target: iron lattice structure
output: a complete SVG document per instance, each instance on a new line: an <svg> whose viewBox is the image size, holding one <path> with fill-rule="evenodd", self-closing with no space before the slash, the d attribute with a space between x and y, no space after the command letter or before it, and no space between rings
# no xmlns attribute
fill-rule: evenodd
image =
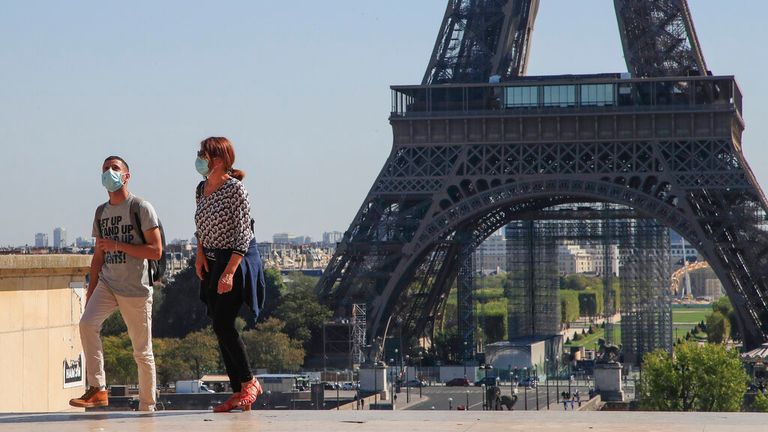
<svg viewBox="0 0 768 432"><path fill-rule="evenodd" d="M522 214L576 201L622 204L680 233L709 261L736 309L739 330L748 349L763 344L768 326L768 246L765 199L742 153L742 97L733 77L683 76L677 65L689 65L701 53L685 1L616 1L626 60L636 77L625 79L620 74L556 77L516 77L506 73L500 83L490 79L500 69L464 66L488 64L488 51L509 49L507 44L490 44L488 49L445 50L459 42L438 43L424 81L429 85L392 87L392 125L394 138L392 152L318 284L317 291L342 316L355 302L368 304L368 329L375 357L393 317L402 321L401 333L412 337L429 336L441 316L449 290L459 273L462 250L474 250L485 238ZM528 20L504 19L502 34L516 34L523 24L532 28L535 2L489 1L450 1L449 9L461 4L460 14L447 13L439 36L444 40L447 29L460 27L455 17L462 15L465 25L487 19L490 12L519 4L527 7ZM686 42L669 46L675 26L682 19ZM483 37L474 29L450 40ZM702 59L696 68L685 66L688 76L705 69ZM642 4L650 4L647 14L632 15Z"/></svg>

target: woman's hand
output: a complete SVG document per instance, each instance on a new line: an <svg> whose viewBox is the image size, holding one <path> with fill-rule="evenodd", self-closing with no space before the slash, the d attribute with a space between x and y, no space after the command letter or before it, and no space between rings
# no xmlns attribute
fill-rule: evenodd
<svg viewBox="0 0 768 432"><path fill-rule="evenodd" d="M233 288L234 272L225 271L221 276L218 283L218 288L217 290L218 294L224 294L230 292Z"/></svg>
<svg viewBox="0 0 768 432"><path fill-rule="evenodd" d="M204 254L205 253L200 252L200 248L198 248L198 252L196 257L195 266L196 273L199 279L202 280L205 274L209 272L209 268L207 259Z"/></svg>

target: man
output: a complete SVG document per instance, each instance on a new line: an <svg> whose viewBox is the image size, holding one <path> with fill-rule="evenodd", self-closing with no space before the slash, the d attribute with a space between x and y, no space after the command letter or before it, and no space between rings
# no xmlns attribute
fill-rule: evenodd
<svg viewBox="0 0 768 432"><path fill-rule="evenodd" d="M158 260L163 252L158 218L152 205L128 192L128 183L131 177L128 164L121 157L111 156L104 161L102 168L102 184L108 191L109 201L97 209L93 225L93 236L97 238L95 250L92 260L85 309L79 325L85 360L88 390L79 398L70 400L71 406L88 408L108 405L103 349L99 333L103 322L118 308L127 327L138 369L139 387L139 411L154 411L156 401L156 377L151 335L152 287L148 273L148 260ZM142 238L136 225L141 227Z"/></svg>

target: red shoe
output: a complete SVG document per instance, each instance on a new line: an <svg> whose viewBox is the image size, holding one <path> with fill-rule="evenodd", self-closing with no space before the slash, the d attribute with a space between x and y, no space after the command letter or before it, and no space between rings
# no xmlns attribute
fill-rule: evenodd
<svg viewBox="0 0 768 432"><path fill-rule="evenodd" d="M243 389L241 393L247 394L253 397L253 401L250 403L254 403L264 391L261 388L261 383L255 378L254 378L244 385L243 383Z"/></svg>
<svg viewBox="0 0 768 432"><path fill-rule="evenodd" d="M239 403L241 398L241 393L239 392L234 393L223 403L214 407L213 411L214 413L229 412L236 409L240 409L241 407ZM250 404L247 409L243 411L250 410Z"/></svg>
<svg viewBox="0 0 768 432"><path fill-rule="evenodd" d="M106 390L102 390L98 387L91 386L80 398L72 399L68 402L72 407L88 408L108 406L108 394Z"/></svg>

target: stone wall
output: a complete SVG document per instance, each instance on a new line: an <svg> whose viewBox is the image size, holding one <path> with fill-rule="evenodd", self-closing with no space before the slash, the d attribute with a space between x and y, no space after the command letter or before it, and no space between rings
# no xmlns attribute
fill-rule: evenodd
<svg viewBox="0 0 768 432"><path fill-rule="evenodd" d="M77 379L80 374L84 377L84 368L77 366L82 350L78 329L78 324L84 304L84 281L89 269L91 257L83 255L9 255L0 257L0 304L3 309L0 315L0 359L0 412L53 412L70 410L68 399L82 395L85 381ZM69 369L69 379L74 382L65 383L65 369Z"/></svg>

